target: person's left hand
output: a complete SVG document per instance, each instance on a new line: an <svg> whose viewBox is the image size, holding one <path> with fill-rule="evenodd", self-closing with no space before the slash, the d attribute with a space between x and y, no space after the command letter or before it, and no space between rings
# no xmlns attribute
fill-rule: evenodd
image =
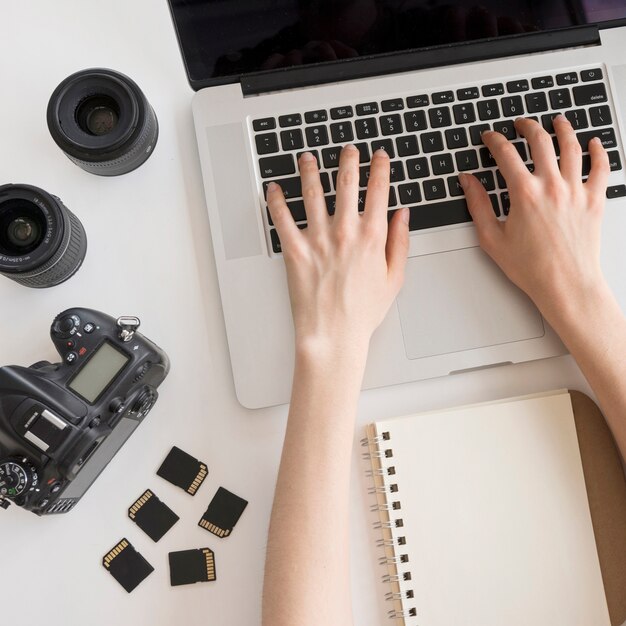
<svg viewBox="0 0 626 626"><path fill-rule="evenodd" d="M311 153L302 154L299 162L303 196L307 217L307 229L300 230L295 224L279 185L270 184L267 193L268 207L279 236L286 266L296 337L296 350L311 350L320 356L352 348L366 350L372 333L382 321L403 284L408 248L408 208L397 211L389 225L387 220L390 167L388 154L380 149L373 156L363 215L358 212L359 177L359 151L351 144L342 149L337 180L336 208L334 216L328 215L316 160Z"/></svg>

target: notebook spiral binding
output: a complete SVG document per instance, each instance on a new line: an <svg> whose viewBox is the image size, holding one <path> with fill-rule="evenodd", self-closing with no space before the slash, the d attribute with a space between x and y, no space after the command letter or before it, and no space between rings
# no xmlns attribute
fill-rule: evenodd
<svg viewBox="0 0 626 626"><path fill-rule="evenodd" d="M393 464L393 450L390 432L376 433L371 425L367 430L371 436L362 438L359 444L368 451L362 453L363 459L371 462L371 467L366 472L366 476L374 481L374 485L368 489L369 495L375 495L377 502L369 508L373 512L378 512L380 518L372 524L375 529L381 531L383 536L375 542L378 548L384 549L384 555L379 558L379 564L386 567L388 571L382 578L382 582L391 586L391 591L385 594L385 600L394 606L387 613L389 618L404 626L417 626L416 622L410 619L417 617L417 609L409 605L414 598L414 590L407 587L411 580L408 554L404 554L403 548L406 544L406 537L401 535L404 522L402 518L398 484L394 482L395 468Z"/></svg>

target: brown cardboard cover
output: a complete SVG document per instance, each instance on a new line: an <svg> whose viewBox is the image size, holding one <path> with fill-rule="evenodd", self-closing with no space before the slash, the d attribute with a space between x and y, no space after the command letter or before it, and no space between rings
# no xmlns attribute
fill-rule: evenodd
<svg viewBox="0 0 626 626"><path fill-rule="evenodd" d="M621 458L605 419L597 406L587 395L577 391L569 391L571 398L597 547L612 626L622 626L626 621L626 479L623 468Z"/></svg>

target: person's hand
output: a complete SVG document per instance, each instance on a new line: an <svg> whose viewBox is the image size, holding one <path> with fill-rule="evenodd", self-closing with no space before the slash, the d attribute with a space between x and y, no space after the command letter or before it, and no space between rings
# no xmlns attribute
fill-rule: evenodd
<svg viewBox="0 0 626 626"><path fill-rule="evenodd" d="M587 182L582 182L582 150L570 122L562 115L553 119L560 150L560 165L557 160L551 137L536 121L518 118L515 123L518 133L527 139L535 166L534 173L530 173L514 146L500 133L490 131L483 134L483 141L493 155L507 183L511 199L510 213L506 222L499 221L495 216L485 189L474 176L462 174L460 178L475 225L481 246L516 285L525 291L549 320L566 308L575 307L590 291L605 285L600 265L600 235L607 180L610 169L606 152L597 138L588 143L592 167Z"/></svg>
<svg viewBox="0 0 626 626"><path fill-rule="evenodd" d="M304 153L299 161L303 197L307 216L307 228L301 230L296 226L279 185L269 184L267 192L268 208L279 235L286 267L295 329L297 349L319 351L342 352L349 348L366 351L372 333L381 322L398 293L403 282L408 250L408 208L397 211L389 225L387 219L390 169L389 158L385 151L379 150L373 155L364 210L362 216L358 211L359 177L359 151L351 144L342 149L337 179L336 208L333 217L328 214L316 160L311 153Z"/></svg>

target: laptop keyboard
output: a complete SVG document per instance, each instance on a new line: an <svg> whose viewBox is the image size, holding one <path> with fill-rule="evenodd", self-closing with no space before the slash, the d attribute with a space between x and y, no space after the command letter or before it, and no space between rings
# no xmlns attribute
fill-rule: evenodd
<svg viewBox="0 0 626 626"><path fill-rule="evenodd" d="M252 120L252 131L264 199L268 182L275 181L281 185L291 212L300 229L306 227L306 217L296 159L305 151L311 151L318 160L328 213L334 214L336 183L340 152L343 145L353 143L360 152L360 177L359 210L363 210L371 156L379 148L386 150L391 158L391 184L389 198L389 217L400 206L410 207L410 230L418 231L472 221L457 177L460 171L476 174L487 191L496 216L506 220L510 204L506 183L488 149L481 142L481 132L494 129L509 138L532 173L533 167L527 142L516 134L514 119L523 116L534 118L552 135L557 155L559 151L552 123L553 117L561 112L571 121L583 150L582 179L590 172L589 140L597 135L607 149L612 171L622 169L612 111L602 68L592 68L417 94ZM281 253L280 241L263 200L262 206L273 253ZM626 196L626 185L617 185L607 189L607 198Z"/></svg>

